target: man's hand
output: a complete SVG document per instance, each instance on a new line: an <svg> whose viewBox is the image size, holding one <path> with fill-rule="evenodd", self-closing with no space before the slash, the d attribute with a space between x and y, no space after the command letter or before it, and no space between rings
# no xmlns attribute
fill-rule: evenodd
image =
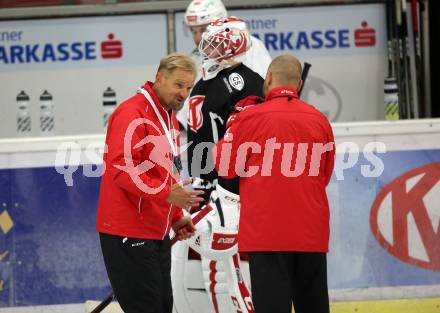
<svg viewBox="0 0 440 313"><path fill-rule="evenodd" d="M199 196L204 194L204 191L200 190L189 190L182 187L189 184L192 182L192 179L188 179L181 182L173 184L169 195L166 201L178 207L183 208L188 208L192 207L199 206L200 202L204 201L204 198Z"/></svg>
<svg viewBox="0 0 440 313"><path fill-rule="evenodd" d="M226 125L226 129L230 128L230 127L233 123L234 122L237 115L239 113L250 107L263 102L265 100L264 99L258 96L249 96L245 98L244 98L236 103L234 107L234 111L231 113L227 121Z"/></svg>
<svg viewBox="0 0 440 313"><path fill-rule="evenodd" d="M191 237L195 234L196 229L194 225L190 216L183 216L183 217L173 224L172 227L176 235L178 240L185 240Z"/></svg>

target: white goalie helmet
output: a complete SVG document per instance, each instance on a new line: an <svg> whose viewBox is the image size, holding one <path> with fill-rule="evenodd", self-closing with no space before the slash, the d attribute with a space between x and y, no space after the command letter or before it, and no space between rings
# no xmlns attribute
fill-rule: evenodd
<svg viewBox="0 0 440 313"><path fill-rule="evenodd" d="M185 22L187 26L196 26L205 25L215 21L220 18L227 17L227 12L225 7L221 0L193 0L189 5L186 10L185 15Z"/></svg>
<svg viewBox="0 0 440 313"><path fill-rule="evenodd" d="M203 34L198 48L203 58L202 65L202 74L204 80L208 80L214 77L223 69L227 68L244 61L246 52L251 48L251 38L246 26L246 22L242 19L233 16L226 18L221 18L211 23Z"/></svg>

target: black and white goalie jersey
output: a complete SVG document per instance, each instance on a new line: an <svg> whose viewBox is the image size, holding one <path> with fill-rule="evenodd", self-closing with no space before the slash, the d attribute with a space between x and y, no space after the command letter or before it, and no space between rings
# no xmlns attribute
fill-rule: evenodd
<svg viewBox="0 0 440 313"><path fill-rule="evenodd" d="M197 82L192 91L189 100L188 125L187 129L188 135L188 163L190 176L195 177L199 177L212 183L217 179L217 174L213 166L213 162L211 153L213 145L223 137L226 131L225 126L227 121L237 102L246 97L251 95L262 96L263 85L264 79L258 74L253 71L243 64L241 64L235 67L226 69L218 73L215 78L205 81L201 79ZM238 193L238 180L234 179L220 184L225 188L231 192Z"/></svg>

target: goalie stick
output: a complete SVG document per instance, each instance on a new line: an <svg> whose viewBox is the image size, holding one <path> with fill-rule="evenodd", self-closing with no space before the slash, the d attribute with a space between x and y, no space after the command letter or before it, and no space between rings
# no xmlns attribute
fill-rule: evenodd
<svg viewBox="0 0 440 313"><path fill-rule="evenodd" d="M302 83L298 92L298 96L300 97L308 75L308 73L311 67L311 64L306 62L304 62L303 71L302 69L301 79Z"/></svg>
<svg viewBox="0 0 440 313"><path fill-rule="evenodd" d="M396 58L396 51L398 51L396 46L395 31L394 27L395 23L394 8L394 0L386 0L386 5L387 36L388 68L388 72L387 76L384 81L384 98L385 120L399 120L399 100L397 83L396 74L396 67L397 69L396 60L398 59L398 55Z"/></svg>
<svg viewBox="0 0 440 313"><path fill-rule="evenodd" d="M406 82L406 97L407 101L406 105L407 115L409 119L417 117L417 113L414 101L413 94L414 94L413 89L413 79L411 71L410 53L410 45L408 37L407 9L407 5L406 0L402 0L401 12L402 16L401 18L402 23L403 39L403 50L402 48L403 54L404 78Z"/></svg>
<svg viewBox="0 0 440 313"><path fill-rule="evenodd" d="M422 118L426 116L424 108L424 85L423 76L422 59L422 55L420 28L420 16L421 6L418 0L412 0L411 5L412 22L413 32L413 40L415 60L415 74L416 90L418 110L418 117Z"/></svg>
<svg viewBox="0 0 440 313"><path fill-rule="evenodd" d="M113 292L105 298L96 308L91 311L91 313L99 313L103 311L112 301L116 299L116 298ZM212 207L206 204L192 220L193 224L195 225L212 210ZM174 236L171 240L171 246L175 244L178 240L177 236Z"/></svg>
<svg viewBox="0 0 440 313"><path fill-rule="evenodd" d="M395 37L397 49L396 63L396 68L398 88L399 112L399 119L408 119L407 103L408 99L407 98L406 87L407 89L406 83L405 62L403 54L404 46L404 41L402 38L403 34L402 23L402 13L401 0L394 0L395 28Z"/></svg>

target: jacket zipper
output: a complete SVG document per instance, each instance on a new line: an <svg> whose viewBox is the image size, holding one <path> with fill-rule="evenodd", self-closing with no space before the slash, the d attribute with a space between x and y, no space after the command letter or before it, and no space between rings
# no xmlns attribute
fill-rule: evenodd
<svg viewBox="0 0 440 313"><path fill-rule="evenodd" d="M169 227L170 221L170 215L172 211L172 204L170 204L168 211L167 217L167 221L166 225L162 238L163 241L165 237L167 235L167 231ZM166 113L168 122L168 126L170 130L170 134L172 135L173 145L175 140L174 135L174 129L172 126L172 122L170 114L167 111ZM172 158L174 158L174 154L173 153ZM170 170L173 171L173 168ZM173 162L173 159L172 160Z"/></svg>
<svg viewBox="0 0 440 313"><path fill-rule="evenodd" d="M170 204L170 205L167 216L167 222L166 227L164 233L162 237L162 239L163 241L166 235L167 235L167 231L169 226L169 222L170 216L172 209L172 204Z"/></svg>

